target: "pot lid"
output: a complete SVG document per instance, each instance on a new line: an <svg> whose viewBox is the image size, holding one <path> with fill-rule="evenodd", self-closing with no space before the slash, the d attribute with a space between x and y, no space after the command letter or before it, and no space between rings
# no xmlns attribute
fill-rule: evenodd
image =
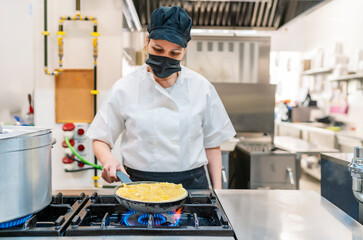
<svg viewBox="0 0 363 240"><path fill-rule="evenodd" d="M6 153L21 151L30 149L34 149L52 145L52 134L50 129L42 128L27 126L3 126L0 135L0 155ZM5 161L6 159L0 159Z"/></svg>
<svg viewBox="0 0 363 240"><path fill-rule="evenodd" d="M0 130L0 141L3 140L7 140L13 138L19 138L24 137L37 136L49 133L52 131L50 129L34 127L30 126L3 126Z"/></svg>

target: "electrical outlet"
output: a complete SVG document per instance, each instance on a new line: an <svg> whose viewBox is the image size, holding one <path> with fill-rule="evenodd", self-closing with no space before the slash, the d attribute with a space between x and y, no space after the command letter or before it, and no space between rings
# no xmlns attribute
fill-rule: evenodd
<svg viewBox="0 0 363 240"><path fill-rule="evenodd" d="M93 153L91 139L87 138L85 134L90 124L86 123L75 123L75 133L74 138L75 144L74 148L81 157L90 162L93 162ZM80 167L81 168L84 166Z"/></svg>
<svg viewBox="0 0 363 240"><path fill-rule="evenodd" d="M90 139L85 135L89 125L88 123L67 123L63 125L63 135L69 137L71 144L74 149L81 157L90 162L92 162L93 156L92 144ZM64 168L68 170L73 170L82 169L85 165L81 163L67 164L63 161L65 164ZM64 155L71 155L73 154L69 148L63 142L62 145L65 149L64 150Z"/></svg>

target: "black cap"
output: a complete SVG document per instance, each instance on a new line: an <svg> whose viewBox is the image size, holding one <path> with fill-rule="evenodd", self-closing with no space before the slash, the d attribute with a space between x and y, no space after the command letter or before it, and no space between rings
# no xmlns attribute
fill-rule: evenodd
<svg viewBox="0 0 363 240"><path fill-rule="evenodd" d="M192 25L192 21L188 14L186 13L184 9L178 6L174 6L172 7L160 7L153 11L151 16L151 20L147 27L149 34L149 38L154 39L161 39L169 41L177 44L185 48L186 48L188 42L191 40L190 33Z"/></svg>

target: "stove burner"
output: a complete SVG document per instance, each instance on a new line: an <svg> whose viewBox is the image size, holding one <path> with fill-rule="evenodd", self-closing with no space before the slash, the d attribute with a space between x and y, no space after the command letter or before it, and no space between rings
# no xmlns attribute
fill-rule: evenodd
<svg viewBox="0 0 363 240"><path fill-rule="evenodd" d="M0 223L0 229L10 228L16 226L20 225L26 222L32 215L30 215L28 216L14 220L8 221L9 222Z"/></svg>
<svg viewBox="0 0 363 240"><path fill-rule="evenodd" d="M153 214L153 226L178 226L180 220L181 214L181 209L176 210L178 211L174 211L163 214L159 214L157 213ZM144 213L139 213L134 211L130 211L126 213L121 217L120 225L124 224L123 223L127 226L147 226L149 222L150 214Z"/></svg>
<svg viewBox="0 0 363 240"><path fill-rule="evenodd" d="M126 213L125 213L121 219L120 224L121 224L125 223L126 226L132 226L127 222L129 222L128 219L133 215L137 213L134 211L130 211Z"/></svg>
<svg viewBox="0 0 363 240"><path fill-rule="evenodd" d="M153 215L154 220L153 224L154 226L158 226L166 222L166 217L160 214L156 214L158 213L154 214ZM140 223L146 225L148 224L149 216L149 214L141 214L143 215L139 216L138 221Z"/></svg>

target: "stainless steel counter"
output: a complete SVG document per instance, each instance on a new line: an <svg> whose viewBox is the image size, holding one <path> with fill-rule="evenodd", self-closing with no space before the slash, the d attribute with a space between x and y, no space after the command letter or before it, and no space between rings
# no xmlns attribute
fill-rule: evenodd
<svg viewBox="0 0 363 240"><path fill-rule="evenodd" d="M353 138L359 140L363 142L363 134L357 132L355 131L343 130L336 133L339 136L341 136Z"/></svg>
<svg viewBox="0 0 363 240"><path fill-rule="evenodd" d="M279 239L317 239L340 240L345 239L363 240L363 226L342 211L331 203L313 192L308 191L286 190L216 190L216 193L233 227L238 239L266 239L270 240ZM72 240L95 239L105 240L122 239L129 239L133 240L144 239L171 239L175 240L182 239L234 239L229 237L225 238L215 237L165 236L95 236L93 237L46 237L42 239L57 239ZM56 190L52 193L62 192L65 195L77 195L81 192L91 194L96 191L100 194L113 194L113 189L76 189L72 190ZM18 239L40 239L40 237L23 237Z"/></svg>
<svg viewBox="0 0 363 240"><path fill-rule="evenodd" d="M310 123L306 123L300 122L300 123L282 122L275 122L275 124L277 124L281 126L292 127L301 130L309 131L313 132L328 133L334 133L330 130L329 130L325 128L329 127L331 126L323 123L316 122Z"/></svg>
<svg viewBox="0 0 363 240"><path fill-rule="evenodd" d="M333 148L329 148L321 146L315 145L317 144L310 143L304 140L292 137L286 136L275 136L274 139L274 145L278 148L294 153L318 154L322 152L338 152L338 150Z"/></svg>
<svg viewBox="0 0 363 240"><path fill-rule="evenodd" d="M55 240L83 240L87 239L98 240L116 240L120 239L135 240L146 240L144 239L151 240L184 240L188 239L199 240L234 240L234 238L232 237L205 237L197 236L193 237L189 236L95 236L89 237L91 236L88 236L84 237L31 237L3 238L0 239L4 240L34 240L38 239Z"/></svg>
<svg viewBox="0 0 363 240"><path fill-rule="evenodd" d="M325 159L336 163L341 165L348 166L348 165L351 161L353 157L353 153L322 153L321 156L322 159Z"/></svg>
<svg viewBox="0 0 363 240"><path fill-rule="evenodd" d="M339 147L340 150L348 152L353 150L353 146L363 145L363 134L359 132L355 131L347 130L343 130L336 132L326 129L331 126L326 124L316 122L310 123L300 123L278 122L274 122L277 129L276 135L284 135L287 133L279 134L280 128L286 128L296 130L292 132L288 132L293 135L297 138L303 138L303 132L315 133L314 134L313 138L316 139L316 134L320 134L324 135L329 136L330 142L333 135L335 138L334 148ZM322 140L321 137L318 141ZM330 151L323 151L326 152L332 152ZM306 134L304 138L306 140ZM350 149L349 151L346 149Z"/></svg>
<svg viewBox="0 0 363 240"><path fill-rule="evenodd" d="M286 190L217 190L216 193L235 231L237 238L246 240L253 239L266 239L270 240L279 239L307 239L311 240L315 239L340 240L355 239L353 240L363 239L363 226L342 211L331 203L314 192L308 191Z"/></svg>

